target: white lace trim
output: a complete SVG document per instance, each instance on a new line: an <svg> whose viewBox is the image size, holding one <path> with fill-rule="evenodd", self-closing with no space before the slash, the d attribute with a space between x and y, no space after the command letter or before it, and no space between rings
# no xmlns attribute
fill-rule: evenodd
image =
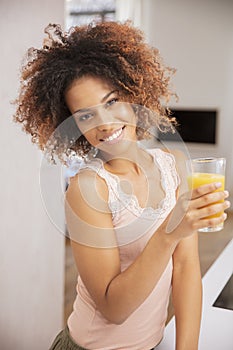
<svg viewBox="0 0 233 350"><path fill-rule="evenodd" d="M91 161L88 161L82 164L78 172L85 169L89 169L95 171L99 176L105 180L108 187L109 194L108 203L114 219L120 214L123 209L126 209L136 216L145 218L155 220L162 216L175 205L176 199L175 192L179 184L179 178L176 169L174 156L159 149L155 149L146 151L153 156L160 171L161 177L161 185L166 196L161 200L156 209L151 207L142 208L139 204L136 196L131 194L127 194L122 191L120 185L120 179L115 175L108 172L104 167L103 161L101 159L97 158Z"/></svg>

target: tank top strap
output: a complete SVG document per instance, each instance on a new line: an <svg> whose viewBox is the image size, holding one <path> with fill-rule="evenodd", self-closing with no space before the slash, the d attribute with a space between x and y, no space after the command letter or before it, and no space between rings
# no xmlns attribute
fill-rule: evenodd
<svg viewBox="0 0 233 350"><path fill-rule="evenodd" d="M154 149L151 149L147 151L154 157L154 159L158 166L161 174L161 181L164 189L167 190L172 190L177 189L180 183L180 179L178 174L177 171L175 158L173 154L164 151L158 148Z"/></svg>
<svg viewBox="0 0 233 350"><path fill-rule="evenodd" d="M116 198L120 197L119 196L119 181L118 177L113 174L109 173L104 167L103 161L98 158L96 158L90 161L86 161L82 163L77 173L78 173L84 170L91 170L95 172L100 177L105 180L108 189L109 195L108 200L110 207L114 203L116 203Z"/></svg>

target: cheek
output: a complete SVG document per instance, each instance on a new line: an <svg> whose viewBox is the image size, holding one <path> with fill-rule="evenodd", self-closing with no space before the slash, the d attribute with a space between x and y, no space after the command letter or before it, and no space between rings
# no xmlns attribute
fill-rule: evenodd
<svg viewBox="0 0 233 350"><path fill-rule="evenodd" d="M137 121L134 111L132 110L132 106L129 104L123 104L122 102L122 107L119 111L119 114L124 121L128 124L133 126L134 124L136 127Z"/></svg>
<svg viewBox="0 0 233 350"><path fill-rule="evenodd" d="M87 141L93 145L93 143L95 139L95 130L92 128L91 128L84 124L80 123L79 124L76 120L75 122L80 132L87 140Z"/></svg>
<svg viewBox="0 0 233 350"><path fill-rule="evenodd" d="M128 127L132 132L136 132L137 123L137 119L135 115L131 110L129 114L128 112L128 116L127 121Z"/></svg>
<svg viewBox="0 0 233 350"><path fill-rule="evenodd" d="M135 140L137 139L136 127L136 123L135 125L133 125L132 124L128 126L128 133L129 137Z"/></svg>
<svg viewBox="0 0 233 350"><path fill-rule="evenodd" d="M98 145L98 141L96 137L96 133L95 130L90 130L83 133L83 134L87 140L92 146L96 146Z"/></svg>

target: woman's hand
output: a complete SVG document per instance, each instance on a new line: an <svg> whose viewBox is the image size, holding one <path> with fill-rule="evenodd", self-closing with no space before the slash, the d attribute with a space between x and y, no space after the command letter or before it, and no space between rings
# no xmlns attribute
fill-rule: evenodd
<svg viewBox="0 0 233 350"><path fill-rule="evenodd" d="M172 234L173 238L181 239L189 236L196 232L198 229L206 227L213 227L219 225L225 220L227 216L224 212L225 209L229 208L230 202L225 200L229 195L227 191L217 191L220 186L218 183L212 183L210 184L203 185L181 196L172 212L165 222L162 224L161 228L167 233ZM212 217L214 214L222 213L217 217Z"/></svg>

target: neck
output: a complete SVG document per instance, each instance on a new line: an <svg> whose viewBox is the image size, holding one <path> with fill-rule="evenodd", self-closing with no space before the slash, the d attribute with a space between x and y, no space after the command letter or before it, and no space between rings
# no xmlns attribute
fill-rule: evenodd
<svg viewBox="0 0 233 350"><path fill-rule="evenodd" d="M145 167L145 162L151 161L151 159L150 155L141 148L135 143L134 147L131 147L127 154L122 155L118 156L113 156L109 154L101 152L101 157L105 164L105 167L110 171L117 174L124 174L130 172L137 174L141 174L141 169Z"/></svg>

